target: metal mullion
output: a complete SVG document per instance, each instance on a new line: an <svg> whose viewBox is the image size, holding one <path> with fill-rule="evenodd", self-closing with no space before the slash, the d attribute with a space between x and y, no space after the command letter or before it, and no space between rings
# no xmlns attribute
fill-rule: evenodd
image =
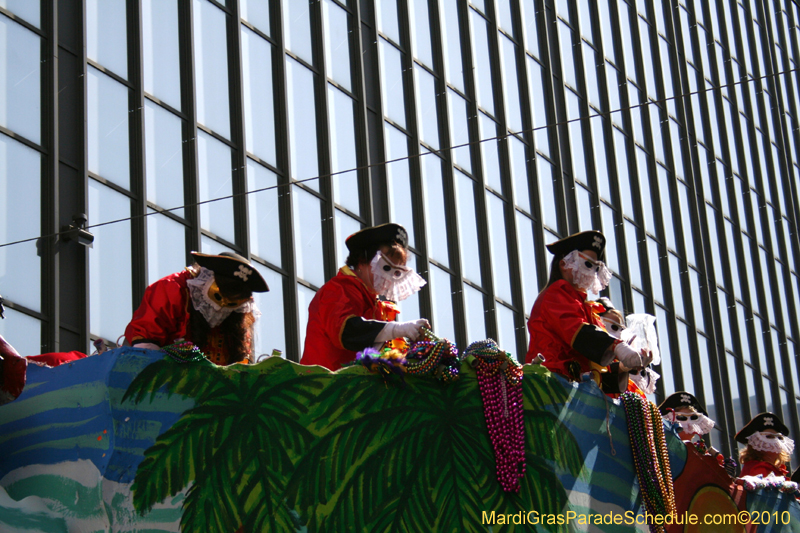
<svg viewBox="0 0 800 533"><path fill-rule="evenodd" d="M683 42L681 34L682 28L675 20L681 18L670 9L664 9L665 32L670 49L671 73L677 123L682 134L678 141L681 152L681 159L684 163L683 170L684 178L688 191L693 192L691 185L694 181L694 174L690 149L688 145L689 138L686 117L687 94L686 86L685 57L678 44ZM680 279L681 294L691 294L691 285L688 273L688 257L686 253L686 244L682 232L676 232L677 246L682 265L687 265L687 274ZM665 143L665 151L672 159L674 179L670 180L670 195L677 202L680 197L672 146L673 142ZM685 389L688 385L683 383L682 367L685 363L680 356L679 351L674 351L676 355L671 357L671 361L677 381ZM671 318L670 345L678 346L677 326L674 305L669 313ZM689 212L680 214L681 219L688 216L690 224L693 217L697 220L697 205L692 206L691 201L696 195L690 194ZM693 323L696 306L700 305L700 312L703 313L704 306L702 301L688 307ZM693 245L695 249L695 257L697 257L697 241L693 238ZM669 137L671 142L672 131L669 127L665 135ZM706 292L705 299L710 299ZM690 162L687 168L686 161Z"/></svg>
<svg viewBox="0 0 800 533"><path fill-rule="evenodd" d="M20 135L5 127L0 125L0 133L1 133L42 154L43 155L48 155L48 151L45 147L34 142Z"/></svg>
<svg viewBox="0 0 800 533"><path fill-rule="evenodd" d="M526 353L525 340L525 311L522 304L524 301L523 296L522 275L518 245L515 209L515 201L510 150L509 129L506 116L503 79L501 72L504 67L500 55L500 39L507 38L501 36L493 1L488 7L492 12L488 22L492 33L490 41L490 56L497 68L492 69L493 77L495 108L500 110L495 113L501 133L500 140L497 144L500 165L503 209L503 223L506 236L506 245L508 252L509 270L506 274L510 277L511 301L506 302L512 309L515 320L514 327L516 334L517 354ZM516 90L520 103L522 98L520 86L528 84L525 69L520 76L517 69L517 87L509 87L509 91ZM515 47L515 55L513 63L516 68L520 56L525 57L520 52L525 47L512 39ZM517 25L517 31L521 34L518 14L512 6L512 25ZM497 327L495 334L499 333L499 314L496 310L498 298L495 294L495 323ZM487 234L489 229L487 220Z"/></svg>
<svg viewBox="0 0 800 533"><path fill-rule="evenodd" d="M48 35L44 25L45 17L45 10L40 8L41 10L42 29L38 28L29 22L14 14L5 7L0 5L0 13L15 22L21 25L27 29L35 33L43 39L47 39ZM55 8L52 10L58 12Z"/></svg>
<svg viewBox="0 0 800 533"><path fill-rule="evenodd" d="M43 158L41 182L41 226L43 234L54 234L59 232L59 190L58 183L59 161L58 130L58 14L55 2L43 0L40 2L43 31L41 50L42 65L41 90L42 111L41 115L42 145L48 149ZM40 343L43 352L60 352L60 318L59 314L60 302L59 255L56 252L58 238L41 239L41 289L43 297L41 303L43 325Z"/></svg>
<svg viewBox="0 0 800 533"><path fill-rule="evenodd" d="M407 52L403 52L402 59L403 69L406 73L403 80L404 89L406 122L409 126L408 165L412 199L412 217L414 221L414 228L415 240L414 247L419 252L417 256L417 270L423 272L429 272L428 249L426 227L428 222L424 216L424 195L422 181L420 138L416 103L415 64L411 42L411 22L408 16L410 12L407 0L398 0L398 7L400 38L406 45ZM419 303L421 316L432 316L433 298L429 285L420 293Z"/></svg>
<svg viewBox="0 0 800 533"><path fill-rule="evenodd" d="M459 243L460 239L456 206L457 202L452 153L450 148L449 97L447 80L445 75L444 46L441 39L441 20L438 0L428 0L428 8L431 30L431 40L434 70L443 73L435 78L436 93L443 95L436 102L439 138L443 185L445 217L446 222L445 237L450 242ZM467 336L465 303L461 282L463 277L460 254L457 247L448 245L448 257L449 267L445 269L434 260L428 259L430 263L448 272L453 313L456 342L466 347L468 341Z"/></svg>
<svg viewBox="0 0 800 533"><path fill-rule="evenodd" d="M361 65L365 55L371 50L369 57L374 58L374 64L362 68L362 87L363 102L362 111L364 115L363 122L367 136L367 162L373 166L367 171L370 191L367 220L372 224L388 220L389 206L386 164L378 164L386 161L384 114L380 83L381 69L379 54L377 23L374 3L370 0L358 0L358 18L360 42L358 52ZM368 87L365 72L373 72L372 83ZM367 27L368 33L365 40L364 31Z"/></svg>
<svg viewBox="0 0 800 533"><path fill-rule="evenodd" d="M127 26L128 66L131 90L127 93L133 112L129 113L130 186L133 197L131 204L131 251L133 260L132 269L132 296L133 312L142 298L148 282L147 272L148 254L146 218L147 209L146 200L144 99L143 82L142 26L141 0L127 0Z"/></svg>
<svg viewBox="0 0 800 533"><path fill-rule="evenodd" d="M281 178L283 179L285 178L284 173L272 164L262 159L258 156L250 152L246 152L247 159L255 162L264 167Z"/></svg>
<svg viewBox="0 0 800 533"><path fill-rule="evenodd" d="M539 25L540 43L540 56L539 60L547 74L543 84L543 90L551 96L554 109L554 124L562 124L554 126L546 120L548 129L549 155L547 159L553 164L554 170L558 177L557 182L551 182L551 186L557 185L554 189L554 195L559 205L553 206L556 208L559 227L554 229L560 234L569 229L567 205L563 183L562 141L566 110L564 91L563 75L553 76L553 54L558 55L560 50L557 30L550 30L559 22L554 7L549 6L550 0L540 0L541 16L535 17ZM557 78L559 87L557 91L554 83ZM544 217L542 212L542 227L544 227ZM562 64L558 56L558 65ZM546 46L541 46L542 41Z"/></svg>
<svg viewBox="0 0 800 533"><path fill-rule="evenodd" d="M216 140L226 145L231 151L235 151L237 149L237 145L234 141L227 139L219 134L208 127L197 122L197 129L211 136Z"/></svg>
<svg viewBox="0 0 800 533"><path fill-rule="evenodd" d="M265 267L278 273L283 277L288 277L290 273L280 266L274 264L267 260L260 257L256 255L251 254L251 261L258 263Z"/></svg>
<svg viewBox="0 0 800 533"><path fill-rule="evenodd" d="M159 206L151 202L147 201L146 204L146 208L148 212L143 216L148 217L153 215L149 211L149 209L172 220L179 223L184 226L188 227L188 223L185 219L178 215L173 213L173 209L182 208L185 206L167 209Z"/></svg>
<svg viewBox="0 0 800 533"><path fill-rule="evenodd" d="M788 251L793 250L793 257L799 257L800 247L797 237L798 213L796 207L798 203L797 199L800 192L795 189L794 181L791 177L793 173L793 162L791 158L791 150L786 150L786 144L793 141L796 146L800 146L800 137L797 133L798 125L797 114L798 110L793 93L788 99L792 120L791 126L784 120L783 124L784 130L784 149L788 166L787 173L783 176L784 190L790 193L783 198L789 197L792 204L786 211L792 215L786 217L790 223L790 242L785 242L788 263ZM784 43L783 50L785 64L790 64L787 49L791 44L787 40L787 36L783 33L784 27L780 24L781 37ZM800 338L800 326L795 318L791 321L792 329L791 333L794 339ZM787 299L792 310L790 315L795 317L800 313L800 309L794 309L794 298ZM791 77L787 76L785 83L789 86L790 91L794 91L794 84ZM791 290L791 274L789 272L787 289ZM786 16L790 16L787 11Z"/></svg>
<svg viewBox="0 0 800 533"><path fill-rule="evenodd" d="M135 89L134 83L127 79L126 79L115 73L106 67L87 57L86 61L87 65L92 67L113 79L115 81L122 84L127 88L131 90ZM132 36L128 36L129 41Z"/></svg>
<svg viewBox="0 0 800 533"><path fill-rule="evenodd" d="M237 247L243 256L249 258L250 252L248 225L247 169L247 158L245 144L245 127L243 93L243 73L242 50L239 0L232 0L230 7L230 13L226 14L227 25L229 102L231 137L233 148L231 152L232 163L232 185L234 216L234 233Z"/></svg>
<svg viewBox="0 0 800 533"><path fill-rule="evenodd" d="M201 231L201 235L207 236L231 249L236 250L236 244L217 234L209 230L203 229Z"/></svg>
<svg viewBox="0 0 800 533"><path fill-rule="evenodd" d="M478 239L480 248L489 250L489 233L487 224L486 181L483 175L482 160L480 144L474 144L471 149L471 156L472 176L479 186L479 195L475 199L475 209L477 220ZM464 72L464 80L465 90L468 96L467 102L468 114L476 118L468 122L468 130L471 143L481 140L479 124L479 109L474 74L474 68L466 68ZM475 65L471 50L470 19L471 9L465 2L459 5L459 13L463 24L460 24L462 49L462 58L465 65ZM495 305L491 262L489 254L484 254L479 259L481 267L481 291L484 295L484 311L488 300L493 312ZM485 311L484 319L487 336L495 336L496 328L496 322L491 315Z"/></svg>
<svg viewBox="0 0 800 533"><path fill-rule="evenodd" d="M145 101L149 101L156 104L175 115L182 120L189 120L186 114L182 112L161 100L159 98L144 91L143 93Z"/></svg>
<svg viewBox="0 0 800 533"><path fill-rule="evenodd" d="M133 192L91 171L86 172L87 177L103 185L128 198L129 200L134 201L138 200L140 196Z"/></svg>
<svg viewBox="0 0 800 533"><path fill-rule="evenodd" d="M282 2L272 2L270 17L274 37L279 46L272 47L273 59L273 80L275 107L276 145L276 165L283 170L283 176L279 175L279 186L286 186L286 193L278 196L282 259L283 265L288 274L284 279L284 300L283 304L284 316L290 319L284 320L287 348L286 359L297 362L300 360L302 350L298 320L298 282L294 244L295 232L293 221L293 207L292 202L294 191L291 182L291 161L289 153L289 142L290 134L288 124L286 62L286 49L284 37Z"/></svg>
<svg viewBox="0 0 800 533"><path fill-rule="evenodd" d="M193 2L187 1L179 4L179 30L180 48L182 108L187 120L182 121L183 141L184 202L187 206L185 213L189 228L187 232L187 244L189 250L199 250L201 241L200 222L199 189L197 181L199 163L197 149L198 128L197 123L194 57ZM187 252L186 256L188 263L194 260Z"/></svg>
<svg viewBox="0 0 800 533"><path fill-rule="evenodd" d="M309 70L314 74L320 76L324 76L324 72L321 72L318 67L297 55L292 51L288 49L284 49L286 55L296 61Z"/></svg>
<svg viewBox="0 0 800 533"><path fill-rule="evenodd" d="M318 171L319 177L318 184L321 197L323 257L323 263L326 280L337 274L336 253L337 249L335 227L335 214L331 157L331 132L332 126L329 121L328 81L325 52L325 30L322 1L311 3L309 14L311 15L312 53L319 72L314 78L315 85L314 90L317 102L316 125L318 153Z"/></svg>
<svg viewBox="0 0 800 533"><path fill-rule="evenodd" d="M278 45L271 36L264 33L248 21L244 19L243 20L239 14L239 24L240 24L246 27L251 31L274 46ZM238 6L241 0L237 0L237 9L237 13L240 13L240 9L238 9Z"/></svg>
<svg viewBox="0 0 800 533"><path fill-rule="evenodd" d="M81 284L84 290L84 299L83 306L84 316L82 321L78 319L80 346L89 346L90 338L90 313L91 309L89 264L90 256L88 247L77 253L82 255L83 264ZM87 76L88 70L86 49L87 51L86 10L86 0L80 0L81 20L82 25L80 38L82 44L80 53L78 57L80 62L82 91L80 95L82 106L80 117L87 117L88 103ZM81 177L83 213L88 213L88 125L85 119L81 121L83 127L81 132L83 140L82 149L82 157L79 163Z"/></svg>

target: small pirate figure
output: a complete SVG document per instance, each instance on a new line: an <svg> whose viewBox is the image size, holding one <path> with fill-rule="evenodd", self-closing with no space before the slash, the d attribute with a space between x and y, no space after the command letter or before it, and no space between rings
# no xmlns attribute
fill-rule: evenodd
<svg viewBox="0 0 800 533"><path fill-rule="evenodd" d="M227 251L215 256L192 251L196 263L183 271L164 277L147 287L142 302L125 331L126 341L137 348L156 349L181 341L192 341L214 364L227 365L239 362L248 362L251 351L252 328L258 313L252 297L252 292L265 292L269 290L265 280L246 258Z"/></svg>
<svg viewBox="0 0 800 533"><path fill-rule="evenodd" d="M655 327L655 317L648 314L631 314L625 317L620 311L616 309L608 298L602 297L597 300L604 307L605 311L599 314L602 323L609 334L625 342L635 349L647 348L653 358L651 365L658 365L661 359L658 348L657 333ZM657 380L661 377L649 365L642 368L632 369L620 368L620 363L612 363L609 368L609 374L618 373L627 370L627 377L629 381L627 390L645 396L655 394ZM604 385L608 378L604 375L603 379Z"/></svg>
<svg viewBox="0 0 800 533"><path fill-rule="evenodd" d="M651 355L645 350L638 351L606 331L597 313L605 309L586 300L587 293L597 294L607 287L612 275L602 261L606 240L602 233L595 231L584 231L547 245L547 249L553 256L548 283L539 295L533 306L528 324L530 339L526 362L531 363L540 353L544 359L543 365L552 371L575 381L580 380L583 373L592 372L596 381L600 382L600 376L616 358L627 369L642 368L651 362Z"/></svg>
<svg viewBox="0 0 800 533"><path fill-rule="evenodd" d="M399 338L407 338L414 342L420 337L422 328L431 327L426 319L403 322L394 321L399 312L394 302L400 301L419 291L426 281L406 265L408 257L408 239L406 231L401 225L390 223L363 229L349 236L345 242L349 252L346 263L333 278L326 282L311 301L303 355L301 364L323 366L331 370L337 370L344 364L355 360L356 353L368 347L379 348L384 342Z"/></svg>
<svg viewBox="0 0 800 533"><path fill-rule="evenodd" d="M681 439L694 442L699 440L714 428L715 422L709 418L707 413L695 396L685 391L679 391L669 396L658 406L663 419L671 424L679 423L681 428L678 434Z"/></svg>
<svg viewBox="0 0 800 533"><path fill-rule="evenodd" d="M767 412L757 415L735 435L735 441L746 445L745 449L740 450L741 476L755 476L760 474L765 477L771 474L778 476L788 477L787 466L794 448L794 441L788 437L788 428L777 415Z"/></svg>

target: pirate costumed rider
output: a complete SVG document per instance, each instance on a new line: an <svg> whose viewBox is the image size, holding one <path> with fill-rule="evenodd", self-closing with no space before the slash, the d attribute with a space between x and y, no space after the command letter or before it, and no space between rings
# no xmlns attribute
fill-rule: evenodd
<svg viewBox="0 0 800 533"><path fill-rule="evenodd" d="M394 302L403 300L421 289L427 283L421 276L405 265L408 257L408 238L406 230L399 224L389 223L363 229L349 236L345 241L349 254L345 264L333 278L326 282L311 301L303 355L301 364L323 366L331 370L337 370L344 364L355 360L356 353L368 347L380 348L384 342L399 338L407 338L414 341L420 338L422 327L431 328L426 318L402 323L394 320L400 312Z"/></svg>
<svg viewBox="0 0 800 533"><path fill-rule="evenodd" d="M740 461L742 465L741 476L755 476L760 474L765 477L771 474L788 478L789 474L787 467L794 448L794 441L788 437L789 430L779 417L773 413L765 412L757 415L735 435L735 440L747 446L740 451Z"/></svg>
<svg viewBox="0 0 800 533"><path fill-rule="evenodd" d="M602 306L586 300L587 293L597 294L606 288L611 278L611 274L602 261L604 254L606 240L602 233L595 231L583 231L547 245L548 251L554 255L548 283L539 295L533 306L528 324L531 339L525 362L532 363L540 353L544 359L543 365L550 370L575 381L580 381L582 373L592 372L596 381L600 384L601 376L615 359L620 362L623 373L617 375L617 393L627 389L627 380L624 371L645 366L651 362L651 355L645 350L638 351L608 333L597 314L605 310Z"/></svg>
<svg viewBox="0 0 800 533"><path fill-rule="evenodd" d="M187 341L194 343L214 364L225 365L248 361L252 348L252 326L259 314L252 297L252 292L265 292L269 290L264 279L248 260L238 254L227 252L215 255L192 252L196 263L183 271L166 276L147 287L142 302L125 331L127 343L138 348L155 349L178 342Z"/></svg>

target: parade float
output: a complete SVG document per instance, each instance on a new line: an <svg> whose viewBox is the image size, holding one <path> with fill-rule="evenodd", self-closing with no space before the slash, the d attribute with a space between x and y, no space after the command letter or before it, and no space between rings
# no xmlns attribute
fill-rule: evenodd
<svg viewBox="0 0 800 533"><path fill-rule="evenodd" d="M681 441L645 401L609 399L592 380L573 384L535 364L521 366L491 343L477 344L461 354L446 344L430 342L406 359L367 353L358 364L333 373L318 366L302 366L274 356L254 365L215 366L197 353L172 347L163 351L121 348L54 367L28 365L25 386L18 398L0 408L0 532L124 532L397 531L420 532L575 531L800 531L800 508L789 484L745 488L734 481L714 458ZM646 517L668 510L671 524L645 524ZM746 526L731 518L744 512L751 518ZM703 517L722 522L708 525Z"/></svg>

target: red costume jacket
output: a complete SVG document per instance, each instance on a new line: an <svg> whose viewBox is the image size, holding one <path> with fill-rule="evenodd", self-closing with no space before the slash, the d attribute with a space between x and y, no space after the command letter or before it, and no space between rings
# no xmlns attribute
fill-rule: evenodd
<svg viewBox="0 0 800 533"><path fill-rule="evenodd" d="M530 334L529 348L526 357L526 362L530 363L540 352L545 359L544 366L550 370L572 379L578 379L574 372L583 373L594 369L601 371L602 366L608 365L611 361L604 361L606 350L616 341L603 328L596 311L602 311L603 307L587 302L585 294L577 290L565 280L559 280L548 287L541 293L534 304L527 324Z"/></svg>
<svg viewBox="0 0 800 533"><path fill-rule="evenodd" d="M743 463L740 476L756 476L761 474L765 477L772 473L776 476L782 476L788 478L789 474L785 466L781 465L780 467L764 461L757 461L753 460L751 461L747 461Z"/></svg>
<svg viewBox="0 0 800 533"><path fill-rule="evenodd" d="M352 317L359 317L370 320L393 321L399 312L392 302L379 300L376 294L370 291L361 279L357 277L349 267L345 266L340 269L337 275L324 284L309 304L309 314L303 355L300 363L306 365L320 365L332 370L338 370L345 363L355 360L356 352L346 349L342 342L342 334L347 320Z"/></svg>
<svg viewBox="0 0 800 533"><path fill-rule="evenodd" d="M186 270L164 277L147 287L140 306L135 312L125 331L125 337L131 346L136 340L145 340L160 346L169 345L180 339L192 341L189 329L189 306L191 301L187 281L195 276L192 272ZM219 326L209 331L205 346L199 346L208 359L218 365L228 364L228 350Z"/></svg>

